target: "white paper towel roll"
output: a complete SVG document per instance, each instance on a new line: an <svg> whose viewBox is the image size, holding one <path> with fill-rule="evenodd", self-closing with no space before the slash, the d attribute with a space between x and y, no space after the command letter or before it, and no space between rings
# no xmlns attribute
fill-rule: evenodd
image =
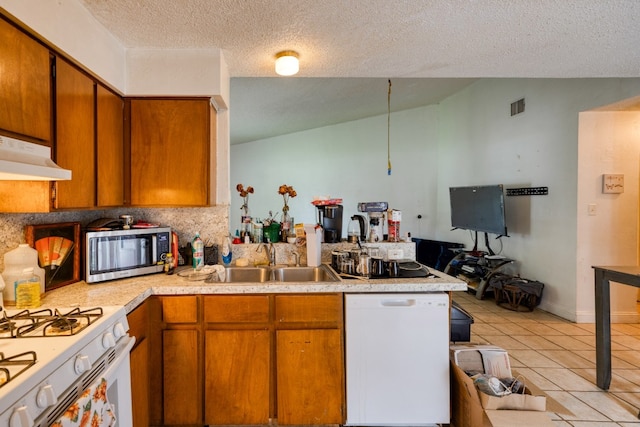
<svg viewBox="0 0 640 427"><path fill-rule="evenodd" d="M307 259L307 265L312 267L321 266L321 252L322 230L322 226L315 224L305 224L304 227L306 235Z"/></svg>

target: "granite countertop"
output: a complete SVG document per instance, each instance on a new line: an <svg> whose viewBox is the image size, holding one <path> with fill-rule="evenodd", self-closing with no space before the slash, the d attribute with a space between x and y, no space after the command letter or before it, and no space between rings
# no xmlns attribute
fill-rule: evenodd
<svg viewBox="0 0 640 427"><path fill-rule="evenodd" d="M95 306L123 305L128 314L151 295L229 294L282 293L329 293L333 292L350 293L373 293L467 291L467 283L431 268L431 273L437 277L415 278L373 279L369 280L357 279L343 279L339 282L306 282L300 283L288 282L244 283L206 283L202 281L190 281L177 275L155 274L94 284L88 284L82 281L46 292L41 304L46 307Z"/></svg>

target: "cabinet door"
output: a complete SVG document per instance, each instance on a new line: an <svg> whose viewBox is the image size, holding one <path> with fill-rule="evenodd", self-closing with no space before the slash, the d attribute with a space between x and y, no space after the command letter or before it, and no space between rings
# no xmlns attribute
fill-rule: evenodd
<svg viewBox="0 0 640 427"><path fill-rule="evenodd" d="M50 190L52 183L45 181L0 181L0 212L7 213L32 212L51 212L51 207Z"/></svg>
<svg viewBox="0 0 640 427"><path fill-rule="evenodd" d="M131 204L135 206L209 206L210 176L210 106L208 100L144 99L132 99L131 104Z"/></svg>
<svg viewBox="0 0 640 427"><path fill-rule="evenodd" d="M123 123L124 103L122 98L102 86L97 86L96 124L97 146L96 160L97 174L97 205L101 207L106 206L121 206L125 204L124 195L124 166L125 168Z"/></svg>
<svg viewBox="0 0 640 427"><path fill-rule="evenodd" d="M269 424L270 369L270 332L266 330L210 330L205 332L205 424L230 425Z"/></svg>
<svg viewBox="0 0 640 427"><path fill-rule="evenodd" d="M342 296L334 294L328 294L324 295L275 295L275 318L280 325L289 323L317 325L329 325L329 327L341 327L342 323L343 311Z"/></svg>
<svg viewBox="0 0 640 427"><path fill-rule="evenodd" d="M328 424L343 424L344 391L344 371L341 332L336 329L314 330L280 330L276 332L277 409L278 425L303 424L307 425Z"/></svg>
<svg viewBox="0 0 640 427"><path fill-rule="evenodd" d="M186 295L180 296L162 297L162 319L167 323L197 323L199 318L198 311L198 297L194 295Z"/></svg>
<svg viewBox="0 0 640 427"><path fill-rule="evenodd" d="M57 188L55 202L55 207L59 209L76 208L89 208L95 206L95 157L94 124L94 81L64 60L57 58L56 65L56 160L61 167L72 170L72 179L68 181L59 181L55 184Z"/></svg>
<svg viewBox="0 0 640 427"><path fill-rule="evenodd" d="M216 296L204 296L204 320L208 323L260 323L266 325L269 321L269 295L220 295Z"/></svg>
<svg viewBox="0 0 640 427"><path fill-rule="evenodd" d="M133 427L148 427L150 422L149 415L149 373L148 368L149 350L148 346L149 340L144 338L137 342L135 348L131 351L130 358L131 382L132 404Z"/></svg>
<svg viewBox="0 0 640 427"><path fill-rule="evenodd" d="M202 425L202 396L201 392L202 384L198 360L199 353L198 348L198 330L163 330L163 393L164 425Z"/></svg>
<svg viewBox="0 0 640 427"><path fill-rule="evenodd" d="M145 302L128 315L127 318L129 325L129 334L136 338L136 342L131 352L130 357L133 421L133 427L148 427L150 422L149 417L149 339L147 338L148 314L148 304Z"/></svg>
<svg viewBox="0 0 640 427"><path fill-rule="evenodd" d="M45 142L49 145L51 141L51 88L50 55L48 49L43 46L0 17L0 129L19 134L33 137Z"/></svg>

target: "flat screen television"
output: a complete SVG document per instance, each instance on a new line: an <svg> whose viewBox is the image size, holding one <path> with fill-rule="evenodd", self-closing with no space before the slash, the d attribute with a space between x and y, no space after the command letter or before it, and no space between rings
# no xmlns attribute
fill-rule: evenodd
<svg viewBox="0 0 640 427"><path fill-rule="evenodd" d="M451 224L454 229L465 229L480 232L495 234L499 237L504 236L508 236L506 223L505 212L504 193L502 185L487 185L481 186L450 187Z"/></svg>

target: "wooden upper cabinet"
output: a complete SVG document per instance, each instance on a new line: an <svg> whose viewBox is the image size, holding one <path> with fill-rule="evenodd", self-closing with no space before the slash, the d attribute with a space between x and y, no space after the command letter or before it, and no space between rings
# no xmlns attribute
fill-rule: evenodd
<svg viewBox="0 0 640 427"><path fill-rule="evenodd" d="M96 205L95 195L96 191L95 166L94 83L92 79L61 58L57 58L55 82L56 92L56 160L59 166L72 170L72 179L68 181L59 181L55 183L57 188L55 200L55 207L59 209L80 208L90 208Z"/></svg>
<svg viewBox="0 0 640 427"><path fill-rule="evenodd" d="M124 170L125 165L124 152L124 131L123 126L124 120L124 102L122 98L102 86L97 85L96 124L97 151L96 156L97 178L97 205L101 207L116 206L121 206L125 204L124 187L125 189L124 179L125 175Z"/></svg>
<svg viewBox="0 0 640 427"><path fill-rule="evenodd" d="M51 139L51 91L50 54L48 49L0 17L0 129L20 135L30 136L50 145Z"/></svg>
<svg viewBox="0 0 640 427"><path fill-rule="evenodd" d="M209 177L215 172L210 170L210 157L213 151L212 147L213 111L208 98L194 99L130 99L131 152L130 200L132 206L208 206L211 201L210 195L212 184Z"/></svg>

